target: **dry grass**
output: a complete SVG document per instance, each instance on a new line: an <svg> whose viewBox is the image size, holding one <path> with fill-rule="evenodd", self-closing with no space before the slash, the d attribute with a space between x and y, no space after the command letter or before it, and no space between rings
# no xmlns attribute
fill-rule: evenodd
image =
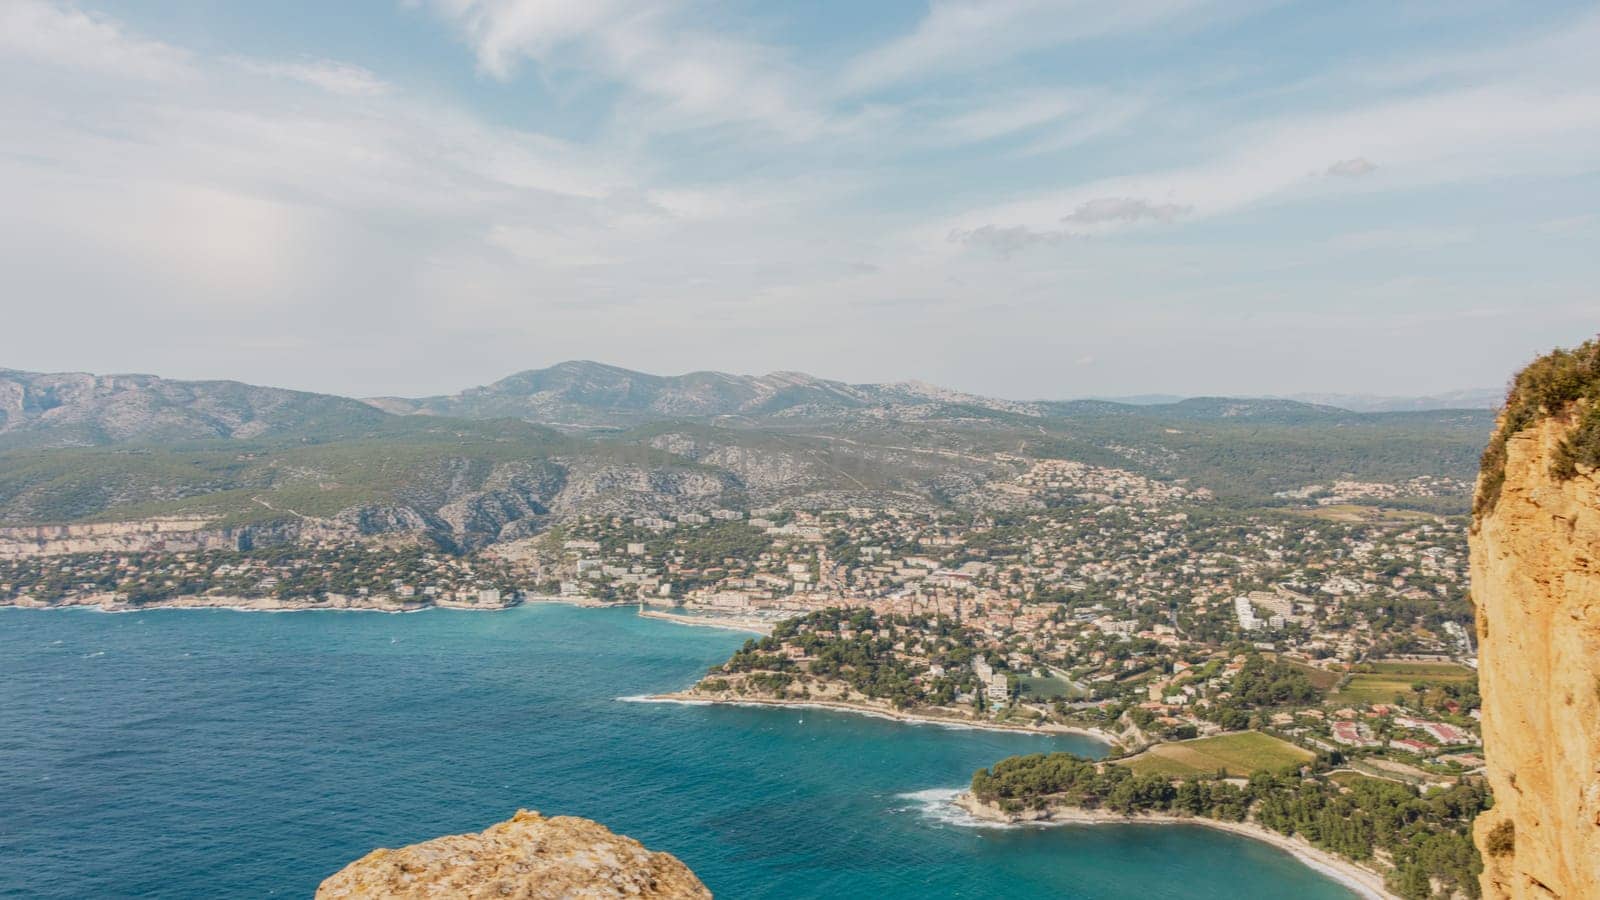
<svg viewBox="0 0 1600 900"><path fill-rule="evenodd" d="M1255 732L1239 732L1188 741L1157 745L1144 753L1121 762L1141 774L1159 774L1177 776L1215 773L1224 769L1229 776L1246 777L1256 771L1282 771L1294 769L1312 760L1316 756L1312 752L1266 734Z"/></svg>

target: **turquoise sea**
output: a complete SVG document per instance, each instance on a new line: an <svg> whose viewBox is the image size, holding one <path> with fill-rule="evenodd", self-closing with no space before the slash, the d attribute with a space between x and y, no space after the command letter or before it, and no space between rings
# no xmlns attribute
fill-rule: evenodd
<svg viewBox="0 0 1600 900"><path fill-rule="evenodd" d="M944 799L979 767L1013 753L1060 749L1093 754L1090 741L910 725L841 713L623 702L621 698L684 687L747 636L638 618L631 611L534 606L493 613L437 610L407 615L319 612L277 614L158 610L128 614L0 609L0 897L308 897L322 878L368 850L481 828L525 808L589 817L685 860L720 898L1186 898L1348 900L1352 893L1274 848L1199 828L1110 826L1040 829L972 827L947 814Z"/></svg>

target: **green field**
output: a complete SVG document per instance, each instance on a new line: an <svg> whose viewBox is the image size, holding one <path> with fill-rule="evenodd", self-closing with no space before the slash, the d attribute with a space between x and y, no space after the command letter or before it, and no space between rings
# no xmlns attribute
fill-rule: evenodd
<svg viewBox="0 0 1600 900"><path fill-rule="evenodd" d="M1237 732L1188 741L1158 745L1143 753L1118 763L1129 767L1139 774L1155 774L1175 776L1211 774L1224 769L1229 776L1246 777L1257 771L1283 771L1293 769L1313 759L1316 754L1269 735L1257 732Z"/></svg>
<svg viewBox="0 0 1600 900"><path fill-rule="evenodd" d="M1457 663L1401 660L1375 661L1367 664L1378 674L1417 676L1426 676L1428 680L1451 681L1464 681L1473 674L1472 670Z"/></svg>
<svg viewBox="0 0 1600 900"><path fill-rule="evenodd" d="M1025 697L1047 700L1059 698L1074 699L1082 694L1068 680L1053 676L1022 676L1018 679Z"/></svg>
<svg viewBox="0 0 1600 900"><path fill-rule="evenodd" d="M1332 699L1342 703L1392 703L1397 696L1408 697L1413 693L1411 685L1419 683L1433 685L1465 682L1473 676L1472 670L1454 663L1442 662L1419 662L1396 660L1365 664L1362 668L1371 668L1371 672L1357 671Z"/></svg>
<svg viewBox="0 0 1600 900"><path fill-rule="evenodd" d="M1311 684L1319 691L1326 692L1336 686L1341 677L1339 673L1290 661L1284 660L1284 663L1293 669L1306 675Z"/></svg>

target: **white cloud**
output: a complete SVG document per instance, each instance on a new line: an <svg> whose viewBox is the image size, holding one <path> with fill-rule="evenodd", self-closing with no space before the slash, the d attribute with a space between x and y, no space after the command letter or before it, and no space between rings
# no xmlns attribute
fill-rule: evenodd
<svg viewBox="0 0 1600 900"><path fill-rule="evenodd" d="M1427 229L1460 226L1414 188L1443 184L1487 198L1502 175L1541 188L1600 159L1595 82L1497 68L1477 81L1434 75L1394 95L1377 88L1277 93L1233 69L1220 81L1201 50L1135 81L1088 64L1071 84L995 65L1064 41L1102 41L1088 57L1155 59L1199 3L937 3L915 33L862 56L851 73L864 91L894 84L882 100L848 92L816 56L770 42L769 20L725 22L726 5L424 0L490 79L527 79L485 93L549 90L611 120L571 141L504 124L517 103L478 116L456 90L417 96L430 71L418 67L396 81L338 59L221 57L164 44L106 17L68 7L0 0L0 265L12 295L34 298L0 334L8 364L141 369L210 359L214 374L365 392L448 389L566 356L596 356L643 368L805 368L854 379L942 374L1026 397L1023 379L1071 374L1124 379L1116 390L1162 389L1161 374L1117 362L1195 346L1194 329L1230 349L1279 341L1298 373L1318 345L1292 342L1297 320L1227 332L1291 295L1300 306L1357 301L1422 308L1465 287L1476 304L1526 305L1579 295L1560 276L1504 294L1478 276L1411 282L1330 260L1397 258L1386 246L1437 246L1430 261L1487 251L1507 230L1426 239ZM1316 200L1380 198L1418 202L1389 234L1363 233L1351 202L1337 223L1359 236L1296 244L1295 227L1317 222ZM1571 190L1543 218L1582 216L1583 183ZM1212 218L1250 208L1238 230L1205 230ZM1172 365L1249 356L1207 350ZM1018 374L994 360L1045 360ZM305 355L286 375L281 351L287 346ZM1258 242L1280 242L1283 253L1265 258ZM1116 239L1141 231L1161 243Z"/></svg>
<svg viewBox="0 0 1600 900"><path fill-rule="evenodd" d="M585 39L632 14L648 13L665 5L644 3L636 7L612 0L593 0L577 3L560 0L434 0L434 7L459 28L472 46L483 69L499 79L509 78L521 60L528 58L538 59L554 52L570 42Z"/></svg>
<svg viewBox="0 0 1600 900"><path fill-rule="evenodd" d="M948 237L951 242L984 249L1003 258L1009 258L1020 252L1040 246L1059 244L1070 236L1066 230L1050 230L1036 229L1025 226L1007 226L986 225L975 228L951 230Z"/></svg>
<svg viewBox="0 0 1600 900"><path fill-rule="evenodd" d="M1384 177L1373 182L1373 190L1393 190L1514 172L1566 172L1586 170L1600 150L1600 94L1579 85L1564 93L1508 86L1439 93L1346 112L1281 120L1243 128L1227 138L1231 151L1189 167L1108 178L999 205L976 209L947 221L932 223L924 233L930 238L987 227L1049 229L1112 197L1172 214L1186 210L1185 221L1210 218L1283 197L1314 195L1321 180L1306 174L1328 171L1329 150L1361 151L1333 167L1347 174L1376 171L1368 156L1384 159ZM1151 217L1147 215L1127 219L1107 218L1096 224L1105 230L1134 225Z"/></svg>
<svg viewBox="0 0 1600 900"><path fill-rule="evenodd" d="M868 90L932 73L970 70L1027 52L1064 43L1149 27L1200 8L1201 0L1123 0L1114 4L1092 0L933 0L927 14L911 33L863 55L846 72L843 81L849 89Z"/></svg>
<svg viewBox="0 0 1600 900"><path fill-rule="evenodd" d="M309 60L286 62L266 62L246 60L241 64L247 69L261 75L301 82L335 94L350 97L372 97L388 93L392 89L390 85L370 71L360 66L335 61Z"/></svg>
<svg viewBox="0 0 1600 900"><path fill-rule="evenodd" d="M940 124L942 128L961 140L984 141L1049 124L1071 115L1080 114L1098 100L1087 92L1031 91L1017 96L994 98L985 96L977 107L952 116Z"/></svg>
<svg viewBox="0 0 1600 900"><path fill-rule="evenodd" d="M755 124L790 138L812 137L825 128L828 116L800 86L805 80L778 50L750 40L736 39L681 23L674 3L629 4L607 0L573 3L562 0L434 0L433 7L467 39L484 71L499 79L509 79L523 60L532 60L548 71L575 70L615 82L649 103L630 110L631 123L663 131L731 123Z"/></svg>
<svg viewBox="0 0 1600 900"><path fill-rule="evenodd" d="M1363 157L1350 158L1330 164L1325 171L1326 175L1338 177L1359 177L1369 174L1378 168L1376 164Z"/></svg>
<svg viewBox="0 0 1600 900"><path fill-rule="evenodd" d="M192 74L188 54L169 45L132 36L116 23L104 17L37 0L8 0L0 5L0 55L16 57L48 65L131 78L157 81L179 79Z"/></svg>
<svg viewBox="0 0 1600 900"><path fill-rule="evenodd" d="M1171 203L1156 203L1132 197L1102 197L1085 202L1061 219L1062 224L1089 226L1112 224L1119 225L1148 221L1168 223L1192 211L1192 207Z"/></svg>
<svg viewBox="0 0 1600 900"><path fill-rule="evenodd" d="M1059 220L1060 227L1039 229L1023 225L1001 226L992 224L966 229L956 228L949 233L949 241L988 250L1005 259L1033 247L1060 244L1071 238L1091 235L1107 229L1149 222L1165 224L1173 222L1192 211L1191 207L1169 203L1156 203L1133 197L1103 197L1084 202Z"/></svg>

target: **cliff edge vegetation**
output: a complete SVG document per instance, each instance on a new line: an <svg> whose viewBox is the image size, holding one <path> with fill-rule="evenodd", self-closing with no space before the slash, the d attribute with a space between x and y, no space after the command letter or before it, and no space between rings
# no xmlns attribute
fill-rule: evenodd
<svg viewBox="0 0 1600 900"><path fill-rule="evenodd" d="M1479 480L1474 505L1475 517L1480 518L1495 509L1507 477L1507 453L1511 440L1541 420L1568 420L1569 426L1556 442L1547 462L1552 478L1561 482L1576 476L1579 465L1592 469L1600 465L1600 337L1571 350L1558 349L1530 364L1513 379L1498 426L1481 459Z"/></svg>

